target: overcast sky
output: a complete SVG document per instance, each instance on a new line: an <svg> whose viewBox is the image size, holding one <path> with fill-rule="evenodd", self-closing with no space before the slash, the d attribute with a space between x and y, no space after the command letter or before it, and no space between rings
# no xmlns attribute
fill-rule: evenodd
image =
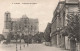
<svg viewBox="0 0 80 51"><path fill-rule="evenodd" d="M14 18L18 18L23 17L21 16L26 14L29 18L38 18L39 22L39 31L43 31L42 32L44 31L46 27L48 22L51 22L53 15L53 13L59 1L60 0L0 0L0 33L2 33L4 26L4 14L7 10L8 11L11 13L11 17ZM23 3L33 3L31 4L21 4ZM14 4L16 3L21 3L19 4ZM37 4L34 4L35 3Z"/></svg>

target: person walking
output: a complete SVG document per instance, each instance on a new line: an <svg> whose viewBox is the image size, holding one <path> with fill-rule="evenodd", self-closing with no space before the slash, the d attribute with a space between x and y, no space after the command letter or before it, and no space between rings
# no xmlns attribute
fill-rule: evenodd
<svg viewBox="0 0 80 51"><path fill-rule="evenodd" d="M27 45L28 47L28 43L27 41Z"/></svg>

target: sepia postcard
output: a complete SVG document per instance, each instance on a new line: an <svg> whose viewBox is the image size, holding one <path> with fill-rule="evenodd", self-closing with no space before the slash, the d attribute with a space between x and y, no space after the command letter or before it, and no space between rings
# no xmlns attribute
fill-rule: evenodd
<svg viewBox="0 0 80 51"><path fill-rule="evenodd" d="M80 51L80 0L0 0L0 51Z"/></svg>

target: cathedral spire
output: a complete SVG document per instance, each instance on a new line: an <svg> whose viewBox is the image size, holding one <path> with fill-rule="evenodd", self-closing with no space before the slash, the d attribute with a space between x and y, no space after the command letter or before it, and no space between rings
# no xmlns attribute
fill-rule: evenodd
<svg viewBox="0 0 80 51"><path fill-rule="evenodd" d="M7 11L6 13L5 11L5 21L11 21L11 13Z"/></svg>

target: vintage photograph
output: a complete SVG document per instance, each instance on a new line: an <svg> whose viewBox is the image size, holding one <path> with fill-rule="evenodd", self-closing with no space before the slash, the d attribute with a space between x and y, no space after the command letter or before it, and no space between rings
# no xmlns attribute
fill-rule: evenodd
<svg viewBox="0 0 80 51"><path fill-rule="evenodd" d="M0 51L80 51L80 0L0 0Z"/></svg>

